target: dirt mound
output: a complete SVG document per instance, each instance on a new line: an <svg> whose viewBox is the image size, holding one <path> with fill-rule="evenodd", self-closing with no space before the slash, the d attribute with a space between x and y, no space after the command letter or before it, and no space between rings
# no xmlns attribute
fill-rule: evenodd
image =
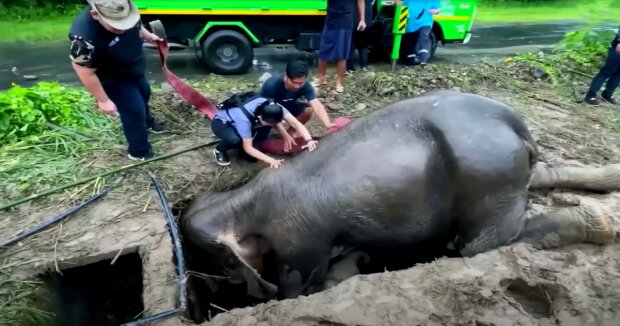
<svg viewBox="0 0 620 326"><path fill-rule="evenodd" d="M280 302L272 302L251 308L240 309L216 316L208 325L370 325L596 325L616 325L620 312L616 309L620 304L620 270L618 245L601 248L583 248L557 252L539 251L522 244L499 249L467 259L440 259L432 263L401 271L356 276L325 292Z"/></svg>

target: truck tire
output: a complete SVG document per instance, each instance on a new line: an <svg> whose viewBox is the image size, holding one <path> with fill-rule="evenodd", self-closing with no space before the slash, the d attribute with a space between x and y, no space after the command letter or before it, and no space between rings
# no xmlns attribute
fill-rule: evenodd
<svg viewBox="0 0 620 326"><path fill-rule="evenodd" d="M254 55L252 46L247 38L240 33L232 30L221 30L209 35L202 43L202 55L204 63L212 72L222 75L230 75L241 74L247 71L252 64Z"/></svg>

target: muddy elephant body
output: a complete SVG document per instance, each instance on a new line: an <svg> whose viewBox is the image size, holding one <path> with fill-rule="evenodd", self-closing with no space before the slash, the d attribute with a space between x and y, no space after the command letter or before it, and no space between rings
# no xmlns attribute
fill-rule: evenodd
<svg viewBox="0 0 620 326"><path fill-rule="evenodd" d="M518 238L526 224L526 208L528 185L537 157L536 145L524 123L514 110L503 103L478 95L446 91L436 91L398 102L356 120L337 133L324 138L315 151L301 153L276 170L265 169L246 185L232 191L204 194L196 198L182 218L181 225L185 240L220 258L227 271L235 270L234 261L238 259L242 266L237 269L248 283L248 290L255 296L270 297L276 293L276 287L260 278L262 255L269 251L274 251L279 276L277 291L280 297L293 297L318 291L322 288L333 246L369 246L385 248L409 248L442 234L454 233L456 245L462 255L469 256L496 248ZM558 231L558 224L553 222L540 224L529 234Z"/></svg>

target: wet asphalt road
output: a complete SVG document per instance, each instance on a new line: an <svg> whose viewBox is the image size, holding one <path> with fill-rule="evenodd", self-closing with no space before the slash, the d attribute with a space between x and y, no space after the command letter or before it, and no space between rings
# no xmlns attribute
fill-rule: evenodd
<svg viewBox="0 0 620 326"><path fill-rule="evenodd" d="M549 49L563 37L565 33L578 27L576 22L562 22L558 23L487 26L474 26L472 40L467 44L451 44L443 47L440 43L432 63L451 62L466 64L475 62L483 58L489 60L500 59L512 55ZM10 87L13 82L25 86L29 86L37 82L24 79L23 75L35 75L40 80L53 80L72 85L79 83L70 66L68 56L68 41L41 44L0 44L0 91ZM294 49L276 49L267 47L255 50L255 64L249 72L242 76L232 76L228 78L244 78L256 80L266 72L273 74L282 73L287 60L305 56ZM168 59L168 67L179 76L188 79L201 79L209 72L197 61L193 50L172 51ZM158 55L154 49L145 49L148 56L148 70L149 78L154 81L163 81ZM374 68L381 70L390 69L388 64L380 64ZM618 27L609 25L600 27L614 29Z"/></svg>

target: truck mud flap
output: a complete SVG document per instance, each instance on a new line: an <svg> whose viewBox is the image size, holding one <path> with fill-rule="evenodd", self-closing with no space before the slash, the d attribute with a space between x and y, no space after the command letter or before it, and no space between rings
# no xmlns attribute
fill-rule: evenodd
<svg viewBox="0 0 620 326"><path fill-rule="evenodd" d="M321 33L300 33L300 34L295 45L298 50L303 51L311 51L318 50L320 43Z"/></svg>

